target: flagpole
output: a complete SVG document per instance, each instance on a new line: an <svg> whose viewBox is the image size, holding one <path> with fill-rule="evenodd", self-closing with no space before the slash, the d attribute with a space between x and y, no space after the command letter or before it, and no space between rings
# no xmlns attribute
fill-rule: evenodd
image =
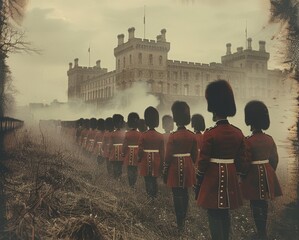
<svg viewBox="0 0 299 240"><path fill-rule="evenodd" d="M144 22L143 20L144 26L144 40L145 38L145 4L144 7L144 20L143 18Z"/></svg>
<svg viewBox="0 0 299 240"><path fill-rule="evenodd" d="M88 51L89 53L89 68L90 66L90 43L89 45Z"/></svg>
<svg viewBox="0 0 299 240"><path fill-rule="evenodd" d="M246 19L246 23L245 34L245 49L247 49L248 48L247 43L247 21Z"/></svg>

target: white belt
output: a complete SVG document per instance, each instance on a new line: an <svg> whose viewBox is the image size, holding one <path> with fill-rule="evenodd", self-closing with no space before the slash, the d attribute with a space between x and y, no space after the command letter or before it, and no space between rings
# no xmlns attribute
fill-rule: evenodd
<svg viewBox="0 0 299 240"><path fill-rule="evenodd" d="M138 148L138 145L128 145L129 148Z"/></svg>
<svg viewBox="0 0 299 240"><path fill-rule="evenodd" d="M259 164L264 164L269 163L269 160L259 160L255 161L253 161L250 163L256 165Z"/></svg>
<svg viewBox="0 0 299 240"><path fill-rule="evenodd" d="M186 157L191 156L190 153L184 153L180 154L173 154L173 157Z"/></svg>
<svg viewBox="0 0 299 240"><path fill-rule="evenodd" d="M102 144L102 142L97 142L97 144Z"/></svg>
<svg viewBox="0 0 299 240"><path fill-rule="evenodd" d="M210 161L212 163L227 164L234 163L234 159L221 159L211 158Z"/></svg>
<svg viewBox="0 0 299 240"><path fill-rule="evenodd" d="M124 144L113 144L113 146L122 146Z"/></svg>
<svg viewBox="0 0 299 240"><path fill-rule="evenodd" d="M143 150L144 152L149 153L158 153L159 151L160 150L150 149L147 149Z"/></svg>

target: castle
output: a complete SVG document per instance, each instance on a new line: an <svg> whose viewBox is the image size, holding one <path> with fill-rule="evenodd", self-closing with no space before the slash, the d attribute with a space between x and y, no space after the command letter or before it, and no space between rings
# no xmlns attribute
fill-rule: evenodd
<svg viewBox="0 0 299 240"><path fill-rule="evenodd" d="M208 83L214 80L221 79L225 79L230 82L237 98L244 98L277 97L281 94L283 74L280 70L268 70L268 62L270 55L266 50L266 45L265 41L259 41L259 50L252 50L252 39L248 37L246 49L242 47L238 47L236 52L232 52L230 43L226 44L226 54L221 57L221 63L213 62L209 64L170 60L168 58L168 53L170 49L170 43L166 39L166 30L162 29L156 40L141 39L135 37L135 28L128 28L128 39L125 43L124 34L118 34L118 45L114 49L114 54L116 62L116 66L115 70L111 71L101 67L101 60L97 61L95 66L91 67L85 67L79 66L79 61L77 57L74 61L74 65L69 62L68 79L68 101L73 102L78 100L100 106L109 102L114 96L117 90L122 90L130 87L137 82L145 82L148 87L148 93L153 94L159 97L161 102L165 104L170 103L177 99L191 101L204 96L204 92Z"/></svg>

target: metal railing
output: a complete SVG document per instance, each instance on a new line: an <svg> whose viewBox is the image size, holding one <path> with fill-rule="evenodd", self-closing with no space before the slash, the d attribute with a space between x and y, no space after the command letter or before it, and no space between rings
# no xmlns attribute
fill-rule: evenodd
<svg viewBox="0 0 299 240"><path fill-rule="evenodd" d="M0 132L7 132L16 129L20 128L24 125L24 121L21 120L8 117L1 117L0 120Z"/></svg>

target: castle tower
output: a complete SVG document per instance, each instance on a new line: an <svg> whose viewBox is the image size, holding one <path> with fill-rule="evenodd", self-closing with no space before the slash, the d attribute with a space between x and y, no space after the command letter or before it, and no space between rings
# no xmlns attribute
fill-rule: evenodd
<svg viewBox="0 0 299 240"><path fill-rule="evenodd" d="M116 62L116 88L121 89L126 89L136 82L146 82L149 87L149 92L154 93L161 93L166 92L167 70L167 65L168 53L170 49L170 43L166 41L166 30L162 28L161 34L157 36L157 40L152 40L137 38L135 36L135 28L133 27L128 29L128 41L124 42L124 34L118 35L118 45L114 50L114 54Z"/></svg>

